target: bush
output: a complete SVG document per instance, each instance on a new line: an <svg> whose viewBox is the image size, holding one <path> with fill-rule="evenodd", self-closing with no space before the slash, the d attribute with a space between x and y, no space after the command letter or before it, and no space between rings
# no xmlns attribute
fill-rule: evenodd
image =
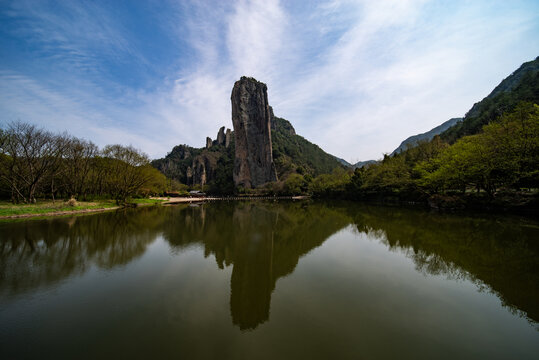
<svg viewBox="0 0 539 360"><path fill-rule="evenodd" d="M78 203L74 197L71 197L67 202L66 200L66 205L72 207L78 206Z"/></svg>

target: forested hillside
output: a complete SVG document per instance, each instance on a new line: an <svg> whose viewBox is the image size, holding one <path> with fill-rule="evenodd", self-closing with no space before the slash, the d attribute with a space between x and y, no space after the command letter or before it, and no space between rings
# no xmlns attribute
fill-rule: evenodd
<svg viewBox="0 0 539 360"><path fill-rule="evenodd" d="M279 179L284 181L290 173L308 174L315 176L325 173L330 173L333 169L344 166L338 159L322 150L320 147L310 142L304 138L296 134L294 129L290 122L284 119L278 117L274 117L272 128L272 138L273 156L276 166Z"/></svg>
<svg viewBox="0 0 539 360"><path fill-rule="evenodd" d="M525 63L512 74L502 81L488 96L478 103L474 104L472 108L465 116L462 122L458 123L441 134L442 139L450 143L454 143L458 139L464 136L478 133L484 125L488 124L497 119L501 116L514 110L518 103L523 101L539 104L539 56L535 60Z"/></svg>

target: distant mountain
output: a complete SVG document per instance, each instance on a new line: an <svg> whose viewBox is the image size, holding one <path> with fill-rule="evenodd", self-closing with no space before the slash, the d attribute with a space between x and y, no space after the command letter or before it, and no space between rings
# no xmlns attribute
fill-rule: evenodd
<svg viewBox="0 0 539 360"><path fill-rule="evenodd" d="M479 102L474 104L472 108L467 112L464 118L453 118L447 121L427 132L409 137L400 144L390 155L392 156L414 146L419 142L424 140L429 141L436 135L440 135L442 139L450 143L454 142L459 138L466 135L471 135L481 131L482 126L498 118L502 113L512 111L519 102L524 101L539 103L539 56L535 60L524 63L519 68L506 78L498 85L494 89L489 95ZM356 163L353 167L358 167Z"/></svg>
<svg viewBox="0 0 539 360"><path fill-rule="evenodd" d="M479 102L475 104L466 114L463 120L448 129L441 134L442 139L451 143L463 136L475 134L481 131L482 127L487 124L498 119L502 114L510 112L515 108L518 103L523 101L535 103L539 103L539 56L534 60L523 64L515 71L501 82L489 95Z"/></svg>
<svg viewBox="0 0 539 360"><path fill-rule="evenodd" d="M351 167L354 166L345 160L341 158L339 158L335 156L335 159L343 165L347 167Z"/></svg>
<svg viewBox="0 0 539 360"><path fill-rule="evenodd" d="M434 128L427 132L412 136L409 137L400 144L394 151L389 155L392 156L397 153L399 153L405 150L409 147L413 147L421 141L430 141L435 136L440 134L458 122L463 120L463 118L453 118L449 120Z"/></svg>
<svg viewBox="0 0 539 360"><path fill-rule="evenodd" d="M501 82L489 95L480 102L473 105L466 115L466 117L476 117L480 115L482 106L480 105L487 99L491 99L498 95L502 93L509 92L516 88L520 84L524 77L529 73L537 73L539 70L539 56L535 60L524 63L515 71Z"/></svg>
<svg viewBox="0 0 539 360"><path fill-rule="evenodd" d="M352 165L352 166L355 170L355 168L367 167L373 164L378 163L378 161L376 160L368 160L366 161L360 161Z"/></svg>

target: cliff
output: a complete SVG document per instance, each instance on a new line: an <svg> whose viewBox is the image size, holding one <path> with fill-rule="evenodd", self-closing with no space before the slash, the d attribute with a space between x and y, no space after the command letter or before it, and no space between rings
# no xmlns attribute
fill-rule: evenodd
<svg viewBox="0 0 539 360"><path fill-rule="evenodd" d="M325 152L321 148L298 135L290 122L284 119L274 116L272 109L268 102L266 85L251 78L242 77L234 86L231 97L234 131L222 127L218 130L216 140L207 136L204 148L193 148L186 145L175 146L165 158L152 161L152 165L168 177L190 186L204 186L205 191L214 194L232 194L237 186L252 188L279 179L284 180L292 173L308 174L314 176L324 173L330 173L334 168L342 166L337 158Z"/></svg>
<svg viewBox="0 0 539 360"><path fill-rule="evenodd" d="M243 77L234 84L231 96L232 108L232 117L235 139L235 155L233 177L235 185L247 188L253 188L268 182L276 181L277 177L273 161L271 135L271 118L266 85L252 78Z"/></svg>

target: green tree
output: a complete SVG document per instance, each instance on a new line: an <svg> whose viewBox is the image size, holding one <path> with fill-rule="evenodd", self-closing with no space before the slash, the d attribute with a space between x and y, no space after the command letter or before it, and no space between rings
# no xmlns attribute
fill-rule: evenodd
<svg viewBox="0 0 539 360"><path fill-rule="evenodd" d="M479 134L463 137L454 144L440 153L434 158L418 163L414 169L421 175L418 184L433 191L457 189L465 191L467 187L472 187L485 190L491 196L500 187L510 187L517 188L521 186L538 187L539 181L539 105L528 103L520 103L514 111L503 116L497 121L483 127L483 131Z"/></svg>
<svg viewBox="0 0 539 360"><path fill-rule="evenodd" d="M143 153L131 146L124 146L118 145L107 145L103 150L103 155L107 160L106 164L107 174L107 186L110 193L118 203L125 203L128 197L135 194L151 181L152 175L148 170L149 160L146 154Z"/></svg>

